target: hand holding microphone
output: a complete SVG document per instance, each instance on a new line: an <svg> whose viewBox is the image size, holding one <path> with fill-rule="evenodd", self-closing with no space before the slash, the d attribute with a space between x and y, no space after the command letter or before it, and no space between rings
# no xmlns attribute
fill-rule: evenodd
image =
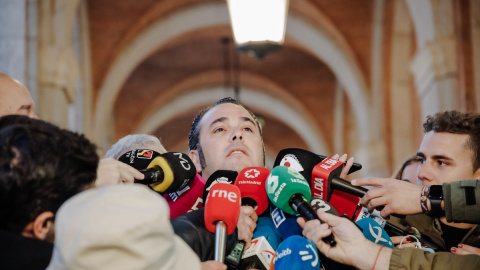
<svg viewBox="0 0 480 270"><path fill-rule="evenodd" d="M97 178L95 182L96 187L105 185L123 183L133 183L135 179L143 179L144 175L135 168L124 163L111 158L104 158L99 161L97 172Z"/></svg>
<svg viewBox="0 0 480 270"><path fill-rule="evenodd" d="M389 248L383 248L379 254L381 246L367 240L357 226L347 219L342 217L338 217L322 211L318 211L318 215L326 224L322 224L317 220L306 221L300 218L298 220L299 225L303 228L303 235L308 239L314 243L320 252L329 258L341 263L355 266L361 269L372 269L375 260L375 256L379 253L378 264L380 265L384 264L388 265L388 261L381 261L386 258L391 258L386 254L393 251ZM337 245L333 247L325 243L322 239L329 234L334 234Z"/></svg>
<svg viewBox="0 0 480 270"><path fill-rule="evenodd" d="M188 155L182 153L170 152L160 154L152 150L144 149L136 149L126 153L119 158L119 161L123 162L139 170L143 173L144 177L142 180L135 180L135 183L139 183L148 185L156 191L163 194L173 192L184 188L195 178L196 170L194 165Z"/></svg>
<svg viewBox="0 0 480 270"><path fill-rule="evenodd" d="M277 166L272 171L267 179L266 188L268 197L273 204L285 212L291 214L296 214L297 212L304 218L308 220L319 219L317 215L308 202L311 198L311 192L308 183L301 174L287 167L281 166ZM325 237L324 241L333 246L336 244L333 236L330 235Z"/></svg>
<svg viewBox="0 0 480 270"><path fill-rule="evenodd" d="M361 178L352 180L352 185L356 186L373 186L378 188L369 190L361 199L361 203L371 211L374 208L383 207L380 213L382 217L386 217L392 214L413 214L422 213L420 201L422 186L413 185L407 182L395 179L377 178L371 177L373 178Z"/></svg>
<svg viewBox="0 0 480 270"><path fill-rule="evenodd" d="M321 162L327 158L327 156L315 154L315 153L302 149L296 148L286 148L279 152L274 163L274 167L279 166L284 166L289 167L303 175L306 180L310 183L311 181L311 174L314 166ZM343 171L339 177L344 177L348 174L355 172L361 169L363 165L353 162L353 158L347 159L347 155L345 154L339 158L338 155L334 155L332 158L343 162L347 161Z"/></svg>

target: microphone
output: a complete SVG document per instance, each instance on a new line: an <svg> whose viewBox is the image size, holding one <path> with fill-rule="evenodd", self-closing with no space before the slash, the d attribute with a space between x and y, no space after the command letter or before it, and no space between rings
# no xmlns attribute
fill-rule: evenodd
<svg viewBox="0 0 480 270"><path fill-rule="evenodd" d="M393 243L388 235L384 229L377 222L370 218L364 218L356 222L356 223L362 230L365 237L369 240L375 243L380 244L391 248L395 248L394 247Z"/></svg>
<svg viewBox="0 0 480 270"><path fill-rule="evenodd" d="M312 173L314 175L315 189L314 194L319 194L321 198L328 201L333 205L343 205L346 199L355 204L359 204L360 198L358 197L363 197L368 190L362 187L354 186L349 182L339 177L339 176L344 165L344 163L330 158L327 158L317 165L316 165ZM358 216L356 209L352 214L353 206L348 208L350 212L346 214L353 220ZM344 201L342 203L335 204L330 200L333 200L334 194L338 194L342 199L336 199ZM391 214L404 219L404 215ZM375 208L380 211L383 209L383 205Z"/></svg>
<svg viewBox="0 0 480 270"><path fill-rule="evenodd" d="M118 160L131 166L138 170L141 170L146 169L153 159L159 156L161 156L161 154L153 150L145 149L135 149L125 153L118 158Z"/></svg>
<svg viewBox="0 0 480 270"><path fill-rule="evenodd" d="M330 201L334 189L339 190L357 197L363 197L367 190L365 188L352 186L349 182L343 179L339 178L344 165L344 163L331 158L327 158L321 162L314 167L312 172L312 176L314 184L312 187L312 193L317 196L325 200Z"/></svg>
<svg viewBox="0 0 480 270"><path fill-rule="evenodd" d="M310 202L310 206L311 204L313 210L316 212L319 210L332 214L336 216L340 216L336 209L330 204L327 202L321 199L316 197L312 197Z"/></svg>
<svg viewBox="0 0 480 270"><path fill-rule="evenodd" d="M332 205L338 212L340 216L346 216L352 220L356 220L356 218L361 214L362 206L358 203L360 203L360 198L346 193L338 190L333 190L333 193L329 201L330 205Z"/></svg>
<svg viewBox="0 0 480 270"><path fill-rule="evenodd" d="M284 240L279 246L274 259L274 270L307 270L312 269L318 270L320 267L320 263L321 263L319 255L314 243L305 238L300 236L294 235Z"/></svg>
<svg viewBox="0 0 480 270"><path fill-rule="evenodd" d="M302 235L303 230L297 222L298 215L292 215L285 213L281 210L276 207L272 204L270 207L270 214L273 224L276 228L279 235L282 239L286 239L293 235ZM310 204L315 212L316 213L319 209L334 215L339 216L338 212L337 212L333 206L323 200L319 198L311 198ZM271 243L275 250L276 249L272 243ZM259 226L257 223L257 227ZM255 237L255 230L254 235Z"/></svg>
<svg viewBox="0 0 480 270"><path fill-rule="evenodd" d="M327 157L323 155L318 155L312 152L303 149L295 148L286 148L279 152L274 163L274 167L279 166L285 166L297 171L303 175L309 182L311 178L311 173L314 166L326 159ZM362 168L362 165L358 163L354 163L347 174L350 174L359 170Z"/></svg>
<svg viewBox="0 0 480 270"><path fill-rule="evenodd" d="M262 236L253 239L250 247L244 251L239 269L246 270L251 269L266 270L270 269L270 265L273 258L275 254L275 251L264 236Z"/></svg>
<svg viewBox="0 0 480 270"><path fill-rule="evenodd" d="M238 175L238 172L229 170L217 170L208 178L205 184L205 186L202 197L204 202L205 202L208 194L212 186L218 183L221 183L234 184L236 179Z"/></svg>
<svg viewBox="0 0 480 270"><path fill-rule="evenodd" d="M236 228L240 213L240 201L241 201L239 188L233 185L224 183L218 183L211 187L205 205L205 213L204 217L206 229L215 234L215 260L223 263L225 258L226 238L226 234L232 234Z"/></svg>
<svg viewBox="0 0 480 270"><path fill-rule="evenodd" d="M281 166L288 167L297 172L301 174L310 184L311 180L311 173L315 165L321 162L322 160L319 156L312 152L305 150L297 148L288 148L280 151L277 156L274 163L274 167Z"/></svg>
<svg viewBox="0 0 480 270"><path fill-rule="evenodd" d="M330 194L328 198L322 194L324 186L322 180L314 170L315 166L327 158L326 156L318 155L306 150L295 148L288 148L280 151L276 159L274 164L283 166L285 165L297 171L309 181L313 197L317 197L330 202L338 211L340 215L346 215L352 218L358 211L358 204L360 200L359 198L349 194L340 193L336 191ZM358 163L354 163L349 171L349 173L359 170L362 166Z"/></svg>
<svg viewBox="0 0 480 270"><path fill-rule="evenodd" d="M202 208L204 204L202 197L204 188L206 182L204 178L198 174L196 174L195 178L184 188L174 192L163 195L167 202L170 208L170 219L173 219L187 212L198 209Z"/></svg>
<svg viewBox="0 0 480 270"><path fill-rule="evenodd" d="M298 215L291 215L284 212L272 204L270 207L270 214L273 223L277 229L279 234L282 239L286 239L293 235L302 235L303 230L297 222Z"/></svg>
<svg viewBox="0 0 480 270"><path fill-rule="evenodd" d="M235 181L235 185L240 189L241 193L242 201L242 205L247 205L252 207L255 211L257 215L261 215L269 206L269 200L266 191L265 187L266 180L270 172L269 170L263 167L247 167L242 170L238 175Z"/></svg>
<svg viewBox="0 0 480 270"><path fill-rule="evenodd" d="M173 192L183 188L195 178L196 170L194 165L188 155L182 153L170 152L160 154L152 150L144 149L136 149L126 153L119 158L119 161L126 163L139 170L146 176L143 180L135 180L135 183L139 183L147 185L156 191L163 194ZM147 166L144 165L148 162Z"/></svg>
<svg viewBox="0 0 480 270"><path fill-rule="evenodd" d="M266 187L268 197L273 204L285 212L293 215L298 212L301 216L307 220L317 219L321 221L316 213L312 208L308 202L311 198L310 188L307 182L301 174L287 167L281 166L276 166L271 172L267 180ZM333 247L336 243L332 234L322 239Z"/></svg>

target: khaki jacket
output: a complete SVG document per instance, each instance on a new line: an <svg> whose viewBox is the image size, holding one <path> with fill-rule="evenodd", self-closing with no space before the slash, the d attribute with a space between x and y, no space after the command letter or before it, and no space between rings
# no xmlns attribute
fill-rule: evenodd
<svg viewBox="0 0 480 270"><path fill-rule="evenodd" d="M458 255L447 252L440 252L429 254L425 253L423 250L414 248L405 248L401 249L395 248L393 251L390 262L389 269L394 270L403 269L401 270L416 269L433 269L437 270L444 269L480 269L480 256L474 255Z"/></svg>

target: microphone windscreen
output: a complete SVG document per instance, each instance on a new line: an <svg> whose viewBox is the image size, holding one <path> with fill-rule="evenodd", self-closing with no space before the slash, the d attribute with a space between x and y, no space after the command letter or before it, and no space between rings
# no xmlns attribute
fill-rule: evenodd
<svg viewBox="0 0 480 270"><path fill-rule="evenodd" d="M290 206L290 200L294 194L301 194L309 202L311 198L310 188L308 183L302 175L295 171L287 167L283 166L278 166L273 168L267 180L266 185L267 194L270 200L275 206L279 208L286 213L294 215L297 212Z"/></svg>
<svg viewBox="0 0 480 270"><path fill-rule="evenodd" d="M274 167L279 166L283 166L288 167L300 173L306 179L309 184L311 183L312 169L313 171L314 166L321 162L322 160L319 156L312 152L305 150L297 148L288 148L280 151L278 154L274 163Z"/></svg>
<svg viewBox="0 0 480 270"><path fill-rule="evenodd" d="M261 215L268 207L269 201L266 191L266 180L270 172L267 168L261 167L249 167L242 170L238 175L234 185L238 186L241 192L242 200L242 205L249 205L254 208L257 215Z"/></svg>
<svg viewBox="0 0 480 270"><path fill-rule="evenodd" d="M336 216L339 216L339 214L333 206L327 202L319 198L313 197L312 198L309 205L311 205L313 210L316 212L319 210L332 214Z"/></svg>
<svg viewBox="0 0 480 270"><path fill-rule="evenodd" d="M317 250L314 243L303 237L294 235L284 240L279 246L276 253L274 260L274 270L307 270L312 269L318 270L320 266L320 258Z"/></svg>
<svg viewBox="0 0 480 270"><path fill-rule="evenodd" d="M254 231L253 232L253 239L257 238L261 236L265 237L268 242L273 249L276 250L282 239L281 238L280 234L279 234L275 225L270 217L259 217L257 221L256 227Z"/></svg>
<svg viewBox="0 0 480 270"><path fill-rule="evenodd" d="M141 170L146 169L153 159L159 156L161 156L161 154L153 150L145 149L135 149L125 153L118 158L118 160L131 166L138 170Z"/></svg>
<svg viewBox="0 0 480 270"><path fill-rule="evenodd" d="M226 225L227 234L232 234L236 228L240 213L240 202L241 204L240 190L235 186L231 184L221 183L217 183L210 189L205 204L205 227L211 232L215 233L216 223L218 221L223 221Z"/></svg>
<svg viewBox="0 0 480 270"><path fill-rule="evenodd" d="M302 235L303 230L300 226L297 221L298 215L291 215L284 212L273 205L270 205L270 215L273 223L277 229L279 234L282 239L286 239L293 235Z"/></svg>
<svg viewBox="0 0 480 270"><path fill-rule="evenodd" d="M173 174L173 179L171 183L167 185L167 175L165 171L165 178L164 182L160 183L154 183L151 185L154 190L164 193L168 193L176 191L182 189L187 185L195 178L196 174L196 168L189 156L183 153L173 152L168 152L161 155L165 160ZM166 171L165 166L159 166Z"/></svg>
<svg viewBox="0 0 480 270"><path fill-rule="evenodd" d="M206 180L198 174L196 174L195 178L184 188L180 190L170 193L163 195L169 205L170 209L170 219L173 219L187 212L198 209L203 207L204 202L202 198L204 188Z"/></svg>
<svg viewBox="0 0 480 270"><path fill-rule="evenodd" d="M384 229L380 226L377 222L370 218L364 218L356 222L356 223L363 231L364 236L369 240L375 243L389 247L394 248L393 241L392 243L391 239Z"/></svg>
<svg viewBox="0 0 480 270"><path fill-rule="evenodd" d="M229 170L217 170L207 179L202 197L204 202L205 202L208 194L212 186L218 183L223 183L234 184L236 179L238 175L238 172Z"/></svg>

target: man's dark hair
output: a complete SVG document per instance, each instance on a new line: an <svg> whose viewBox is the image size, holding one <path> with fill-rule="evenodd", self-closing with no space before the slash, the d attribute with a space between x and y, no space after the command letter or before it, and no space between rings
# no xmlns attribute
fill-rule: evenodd
<svg viewBox="0 0 480 270"><path fill-rule="evenodd" d="M439 112L432 116L427 116L427 120L423 125L425 133L432 131L439 133L439 132L470 135L465 146L472 150L473 154L472 160L473 172L480 168L480 114L474 113L464 113L456 111L446 111L444 112Z"/></svg>
<svg viewBox="0 0 480 270"><path fill-rule="evenodd" d="M204 115L213 108L219 105L227 103L231 103L242 107L250 114L255 121L256 125L259 130L261 137L262 133L262 129L260 124L257 118L253 112L235 99L231 97L227 97L217 101L214 105L203 109L197 114L192 123L191 129L189 133L189 150L198 150L199 153L200 163L203 169L205 166L205 161L203 153L201 148L199 135L200 133L200 128L199 124ZM265 157L265 149L263 149L264 153L264 159Z"/></svg>
<svg viewBox="0 0 480 270"><path fill-rule="evenodd" d="M62 203L74 195L91 186L95 179L99 159L96 153L96 147L83 136L40 120L32 119L25 116L9 115L0 118L0 229L16 233L21 233L27 224L35 220L38 215L46 211L50 211L55 214Z"/></svg>

